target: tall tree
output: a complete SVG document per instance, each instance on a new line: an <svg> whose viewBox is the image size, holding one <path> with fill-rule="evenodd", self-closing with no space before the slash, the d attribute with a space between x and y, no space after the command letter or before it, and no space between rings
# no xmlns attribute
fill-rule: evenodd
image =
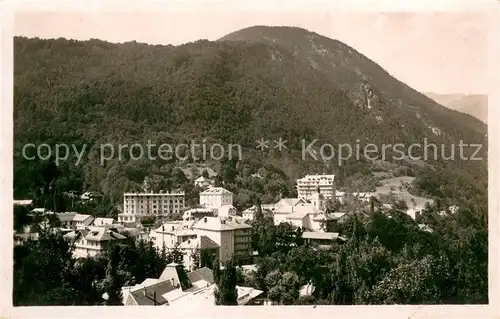
<svg viewBox="0 0 500 319"><path fill-rule="evenodd" d="M219 280L218 281L215 293L215 305L237 305L238 294L237 292L236 283L237 279L236 268L233 260L229 260L225 265L224 269L221 271Z"/></svg>

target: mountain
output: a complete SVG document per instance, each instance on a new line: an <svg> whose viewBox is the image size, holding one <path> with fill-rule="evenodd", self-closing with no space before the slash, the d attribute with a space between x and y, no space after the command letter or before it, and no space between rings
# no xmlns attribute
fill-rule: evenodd
<svg viewBox="0 0 500 319"><path fill-rule="evenodd" d="M449 146L460 142L487 144L485 124L465 114L448 109L396 79L374 62L348 45L300 28L255 26L232 33L216 41L201 40L177 46L151 45L133 42L114 44L94 39L87 41L15 38L14 103L15 165L15 194L27 193L27 167L32 164L21 159L21 147L27 143L68 143L92 146L83 164L83 178L88 187L99 189L118 201L123 190L137 188L145 175L161 172L164 165L183 165L179 161L145 160L136 161L127 156L99 165L99 145L110 143L146 144L149 139L156 144L206 140L210 143L240 143L245 151L243 162L257 165L271 165L286 175L289 181L308 172L332 171L346 178L367 171L369 175L374 164L362 157L360 161L353 159L340 166L335 158L327 162L301 158L302 139L308 144L315 139L335 145L344 143L361 144L403 143L407 145L427 141ZM456 177L472 188L472 192L484 193L487 178L486 161L429 160L426 165L443 173L442 177L456 182ZM255 141L262 137L272 140L280 137L288 141L286 154L269 154L255 151ZM486 146L479 153L486 159ZM398 165L413 165L410 159ZM450 195L458 189L454 185Z"/></svg>
<svg viewBox="0 0 500 319"><path fill-rule="evenodd" d="M471 115L485 123L487 123L488 115L488 96L483 94L472 94L468 95L464 94L439 94L426 92L425 95L434 100L440 104L454 110Z"/></svg>

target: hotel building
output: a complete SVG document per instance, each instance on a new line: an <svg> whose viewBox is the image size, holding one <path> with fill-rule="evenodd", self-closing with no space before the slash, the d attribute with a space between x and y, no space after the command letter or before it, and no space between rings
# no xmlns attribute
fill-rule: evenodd
<svg viewBox="0 0 500 319"><path fill-rule="evenodd" d="M141 218L152 217L159 217L182 213L185 207L185 192L166 192L164 193L125 193L124 196L123 213L118 215L118 222L138 222Z"/></svg>
<svg viewBox="0 0 500 319"><path fill-rule="evenodd" d="M307 175L303 178L297 179L297 192L299 198L308 199L319 190L326 200L335 200L336 189L335 184L335 175L326 175Z"/></svg>

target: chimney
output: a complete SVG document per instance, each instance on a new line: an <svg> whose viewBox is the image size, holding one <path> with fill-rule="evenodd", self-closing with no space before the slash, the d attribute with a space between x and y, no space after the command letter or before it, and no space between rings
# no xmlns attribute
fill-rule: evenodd
<svg viewBox="0 0 500 319"><path fill-rule="evenodd" d="M206 222L207 224L207 220L208 220L206 216L204 219L205 224Z"/></svg>

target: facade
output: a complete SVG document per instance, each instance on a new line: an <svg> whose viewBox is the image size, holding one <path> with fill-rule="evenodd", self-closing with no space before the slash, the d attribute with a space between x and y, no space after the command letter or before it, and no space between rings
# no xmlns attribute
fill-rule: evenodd
<svg viewBox="0 0 500 319"><path fill-rule="evenodd" d="M93 221L93 226L101 227L104 226L110 226L114 224L114 220L111 218L99 218L101 217L97 218Z"/></svg>
<svg viewBox="0 0 500 319"><path fill-rule="evenodd" d="M206 236L216 243L220 246L219 255L220 262L223 263L229 260L234 256L242 260L246 260L250 259L252 255L251 240L251 226L237 219L232 218L210 217L205 217L192 226L193 228L199 235Z"/></svg>
<svg viewBox="0 0 500 319"><path fill-rule="evenodd" d="M308 199L316 192L318 187L325 199L335 200L336 196L335 175L322 175L307 175L303 178L297 179L297 190L299 198Z"/></svg>
<svg viewBox="0 0 500 319"><path fill-rule="evenodd" d="M233 205L233 193L221 187L212 187L200 193L199 197L200 201L200 206L208 208L213 208L217 209L225 205Z"/></svg>
<svg viewBox="0 0 500 319"><path fill-rule="evenodd" d="M74 246L73 254L75 258L95 257L104 251L112 242L126 239L126 237L106 227L86 227L88 228L73 231L65 235L64 238L68 239Z"/></svg>
<svg viewBox="0 0 500 319"><path fill-rule="evenodd" d="M77 227L74 227L74 225L73 220L77 213L73 212L65 212L63 213L56 213L56 215L58 218L61 224L61 228L69 229L73 229Z"/></svg>
<svg viewBox="0 0 500 319"><path fill-rule="evenodd" d="M94 219L91 215L81 214L76 214L73 218L71 222L71 228L74 229L84 229L92 224L92 223Z"/></svg>
<svg viewBox="0 0 500 319"><path fill-rule="evenodd" d="M174 214L181 214L185 207L185 192L167 192L165 193L125 193L124 198L123 213L118 215L118 222L138 222L143 218L168 216Z"/></svg>
<svg viewBox="0 0 500 319"><path fill-rule="evenodd" d="M216 213L216 209L206 208L193 208L188 210L183 213L183 220L186 221L192 220L193 221L197 221L203 218L204 217L214 217Z"/></svg>
<svg viewBox="0 0 500 319"><path fill-rule="evenodd" d="M324 232L324 225L327 218L325 213L326 205L326 200L320 191L318 186L316 193L309 196L309 202L301 199L282 199L279 207L274 212L273 217L275 225L278 225L282 223L289 223L297 227L316 232Z"/></svg>

